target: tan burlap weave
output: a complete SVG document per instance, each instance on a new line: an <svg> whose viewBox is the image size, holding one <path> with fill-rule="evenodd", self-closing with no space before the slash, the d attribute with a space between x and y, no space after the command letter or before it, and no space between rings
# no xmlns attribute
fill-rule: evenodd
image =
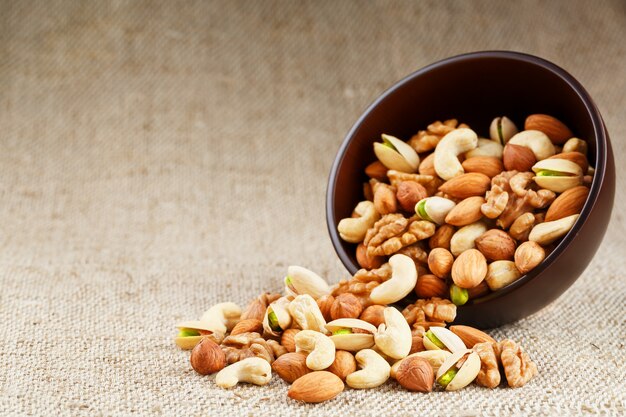
<svg viewBox="0 0 626 417"><path fill-rule="evenodd" d="M625 411L625 268L624 169L626 125L626 7L624 1L410 2L154 2L125 1L79 2L71 1L0 1L0 415L120 415L241 416L328 415L336 416L545 415L624 415ZM564 66L588 88L606 119L620 169L616 203L610 230L594 261L571 289L544 311L492 333L521 341L539 365L540 376L520 390L472 388L456 393L410 394L392 382L372 391L347 391L335 400L319 405L300 405L286 397L287 386L276 377L268 387L243 386L229 391L216 388L212 377L201 377L191 370L187 354L173 346L174 322L199 316L212 303L229 300L243 304L263 290L277 290L289 263L313 268L332 282L346 276L327 235L324 213L325 187L330 166L341 139L366 105L399 78L428 63L458 53L484 49L511 49L537 54Z"/></svg>

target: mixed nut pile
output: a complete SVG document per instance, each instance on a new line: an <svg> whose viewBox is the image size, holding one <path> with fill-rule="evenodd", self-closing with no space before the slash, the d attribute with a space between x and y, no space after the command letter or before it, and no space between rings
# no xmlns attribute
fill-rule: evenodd
<svg viewBox="0 0 626 417"><path fill-rule="evenodd" d="M265 293L250 302L244 311L230 301L212 306L198 321L180 322L176 345L191 352L191 366L201 375L216 373L216 385L227 389L242 381L259 385L269 384L273 371L289 384L288 397L305 402L320 402L336 397L346 386L360 390L380 386L391 377L408 391L429 392L437 385L449 391L463 388L472 383L495 389L505 379L509 387L521 387L537 374L537 368L519 344L507 339L498 342L484 332L468 326L452 325L459 305L509 285L540 264L556 242L572 228L584 204L593 173L586 156L587 145L558 120L548 115L529 115L521 133L507 117L498 117L491 123L490 139L479 138L470 128L453 120L433 123L406 142L387 135L373 147L378 160L365 168L370 181L364 185L365 200L357 204L352 217L340 221L337 229L344 240L356 244L356 259L362 268L350 280L342 280L333 287L315 273L298 265L289 267L283 295ZM392 306L414 291L418 300L402 310Z"/></svg>
<svg viewBox="0 0 626 417"><path fill-rule="evenodd" d="M557 243L574 225L587 198L594 170L587 160L587 142L574 136L568 127L552 116L535 113L525 120L525 130L520 132L508 117L496 117L490 125L490 139L480 138L469 127L454 120L433 123L406 142L383 133L381 143L374 143L374 150L378 160L367 166L365 172L370 179L364 186L365 200L357 204L351 217L339 221L338 230L342 240L356 244L356 260L363 269L353 279L340 283L340 288L356 295L365 303L371 293L388 275L386 268L389 257L395 254L406 254L417 264L418 278L414 288L418 298L448 297L456 306L509 285L540 264ZM407 285L407 295L413 288Z"/></svg>

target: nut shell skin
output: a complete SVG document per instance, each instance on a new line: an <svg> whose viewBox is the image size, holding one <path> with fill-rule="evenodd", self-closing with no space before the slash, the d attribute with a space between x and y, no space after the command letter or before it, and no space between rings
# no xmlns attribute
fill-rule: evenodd
<svg viewBox="0 0 626 417"><path fill-rule="evenodd" d="M431 392L434 384L434 372L432 367L427 360L418 356L414 356L403 359L395 374L396 379L406 390L421 392Z"/></svg>
<svg viewBox="0 0 626 417"><path fill-rule="evenodd" d="M191 365L194 370L201 375L208 375L222 370L226 365L226 360L225 355L220 346L208 338L204 338L195 346L191 353L190 360Z"/></svg>

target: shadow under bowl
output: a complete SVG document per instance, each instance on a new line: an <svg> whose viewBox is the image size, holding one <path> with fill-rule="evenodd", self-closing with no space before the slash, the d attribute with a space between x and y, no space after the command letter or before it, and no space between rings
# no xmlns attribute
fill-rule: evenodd
<svg viewBox="0 0 626 417"><path fill-rule="evenodd" d="M575 225L540 265L507 287L459 307L455 323L484 328L491 328L523 318L548 305L573 284L592 259L604 236L612 211L615 188L614 162L608 135L600 113L589 95L577 80L558 66L538 57L509 51L486 51L455 56L430 65L413 73L395 84L370 105L347 134L337 154L330 173L326 201L326 215L328 230L335 249L345 267L352 275L360 268L355 257L356 245L343 241L337 231L337 224L342 218L349 217L357 203L363 200L363 182L368 181L363 169L376 159L372 143L379 140L383 132L406 140L433 121L454 118L467 124L480 135L487 135L490 122L494 117L506 115L522 129L527 115L538 113L550 114L561 120L579 137L588 141L588 158L595 171L588 198Z"/></svg>

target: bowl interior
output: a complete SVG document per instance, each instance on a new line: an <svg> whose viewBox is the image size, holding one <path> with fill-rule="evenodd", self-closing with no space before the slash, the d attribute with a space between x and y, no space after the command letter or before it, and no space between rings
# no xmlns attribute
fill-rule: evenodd
<svg viewBox="0 0 626 417"><path fill-rule="evenodd" d="M555 71L560 69L544 60L521 54L501 52L487 52L464 55L439 62L414 73L393 86L374 102L352 128L339 151L330 178L327 199L327 218L329 230L337 253L348 270L353 274L359 268L355 256L355 246L340 239L335 227L341 219L350 216L356 204L363 199L362 183L368 180L363 171L367 165L375 160L372 143L380 140L381 133L387 133L406 140L433 121L454 118L469 125L481 137L488 137L489 124L494 117L506 115L522 130L526 116L536 113L543 113L555 116L571 128L575 135L588 141L590 163L596 167L597 131L598 127L579 91Z"/></svg>

